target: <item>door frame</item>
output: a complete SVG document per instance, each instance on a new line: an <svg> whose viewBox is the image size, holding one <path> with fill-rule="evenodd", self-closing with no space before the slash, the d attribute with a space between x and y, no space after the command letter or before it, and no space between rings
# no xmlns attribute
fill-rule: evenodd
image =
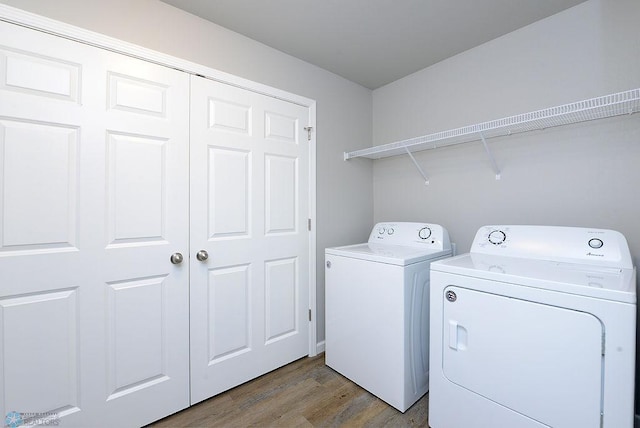
<svg viewBox="0 0 640 428"><path fill-rule="evenodd" d="M107 50L178 70L190 74L199 75L206 78L252 91L264 95L300 105L309 109L309 125L312 129L309 142L309 213L311 230L309 232L309 308L312 314L309 324L309 356L318 355L317 332L316 282L316 128L316 101L305 97L246 79L218 70L146 48L124 41L9 6L0 4L0 20Z"/></svg>

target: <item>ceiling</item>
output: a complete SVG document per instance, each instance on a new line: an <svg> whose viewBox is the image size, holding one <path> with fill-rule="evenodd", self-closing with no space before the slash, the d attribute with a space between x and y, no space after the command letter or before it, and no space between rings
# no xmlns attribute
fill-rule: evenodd
<svg viewBox="0 0 640 428"><path fill-rule="evenodd" d="M167 3L339 75L371 89L377 88L459 53L580 3L586 0L161 0Z"/></svg>

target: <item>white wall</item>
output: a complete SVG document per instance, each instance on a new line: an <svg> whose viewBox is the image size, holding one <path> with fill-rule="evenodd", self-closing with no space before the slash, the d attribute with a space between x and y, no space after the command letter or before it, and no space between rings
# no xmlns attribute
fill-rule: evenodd
<svg viewBox="0 0 640 428"><path fill-rule="evenodd" d="M410 220L440 223L447 227L460 252L468 251L475 232L481 225L494 223L572 225L617 229L627 236L636 264L640 263L640 198L640 114L488 140L501 171L503 179L496 181L490 164L480 142L417 153L416 157L430 177L430 184L425 186L407 156L383 159L374 162L374 221ZM376 145L611 93L640 87L640 0L591 0L577 6L465 52L373 91L373 138Z"/></svg>
<svg viewBox="0 0 640 428"><path fill-rule="evenodd" d="M372 192L371 167L370 163L348 164L342 160L342 152L368 146L372 140L371 107L371 91L336 75L170 6L156 0L0 0L3 3L207 66L316 100L317 106L317 298L318 341L324 340L324 247L365 240L372 226Z"/></svg>
<svg viewBox="0 0 640 428"><path fill-rule="evenodd" d="M447 228L460 253L467 252L478 228L486 224L532 224L594 227L618 230L626 235L636 267L640 263L640 113L627 117L613 118L488 140L502 174L498 182L480 142L417 153L416 157L430 177L430 184L425 186L407 156L383 159L374 162L374 221L407 220L441 223ZM374 91L373 96L373 138L376 145L640 87L640 0L590 0L575 7L446 60ZM636 398L639 394L640 379L636 375Z"/></svg>

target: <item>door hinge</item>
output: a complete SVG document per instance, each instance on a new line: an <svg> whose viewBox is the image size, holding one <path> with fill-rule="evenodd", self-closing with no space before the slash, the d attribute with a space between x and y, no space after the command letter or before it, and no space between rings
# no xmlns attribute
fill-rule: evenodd
<svg viewBox="0 0 640 428"><path fill-rule="evenodd" d="M308 231L311 231L311 220L309 217L308 222Z"/></svg>
<svg viewBox="0 0 640 428"><path fill-rule="evenodd" d="M312 320L312 312L310 308L308 311L308 318L311 323Z"/></svg>
<svg viewBox="0 0 640 428"><path fill-rule="evenodd" d="M310 126L308 127L304 127L304 131L305 129L308 133L308 141L311 141L311 133L313 129L314 128Z"/></svg>

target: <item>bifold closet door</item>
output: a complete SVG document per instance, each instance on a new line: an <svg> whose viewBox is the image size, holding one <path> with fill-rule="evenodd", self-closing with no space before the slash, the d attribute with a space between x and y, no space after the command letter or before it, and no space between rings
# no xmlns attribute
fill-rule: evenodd
<svg viewBox="0 0 640 428"><path fill-rule="evenodd" d="M305 129L309 120L308 108L246 90L192 75L191 92L191 355L191 385L193 404L308 354L309 262L309 233L307 226L309 199L309 145Z"/></svg>
<svg viewBox="0 0 640 428"><path fill-rule="evenodd" d="M188 314L188 262L171 264L171 253L182 252L188 261L188 135L189 77L184 73L0 21L0 355L0 415L41 413L58 419L61 426L139 426L174 412L189 405Z"/></svg>

